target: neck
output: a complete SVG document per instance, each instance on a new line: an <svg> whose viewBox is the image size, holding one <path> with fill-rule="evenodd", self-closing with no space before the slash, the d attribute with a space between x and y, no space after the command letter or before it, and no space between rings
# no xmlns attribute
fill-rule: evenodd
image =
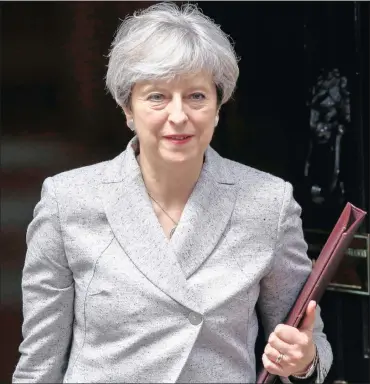
<svg viewBox="0 0 370 384"><path fill-rule="evenodd" d="M177 207L185 205L200 175L203 164L203 157L194 161L184 164L168 164L161 162L157 162L150 159L142 153L139 154L138 160L146 187L148 192L151 196L165 207Z"/></svg>

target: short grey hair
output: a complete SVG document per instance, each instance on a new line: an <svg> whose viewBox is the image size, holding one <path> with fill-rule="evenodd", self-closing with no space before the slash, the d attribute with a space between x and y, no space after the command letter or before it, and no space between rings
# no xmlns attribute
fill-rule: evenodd
<svg viewBox="0 0 370 384"><path fill-rule="evenodd" d="M194 4L186 4L180 7L170 2L155 4L143 10L137 12L123 20L116 33L109 54L109 60L106 78L106 85L113 97L120 106L128 106L132 88L136 82L147 80L170 79L182 74L190 74L205 70L212 74L214 82L217 88L219 104L223 104L229 100L234 91L239 74L238 61L231 39L208 17Z"/></svg>

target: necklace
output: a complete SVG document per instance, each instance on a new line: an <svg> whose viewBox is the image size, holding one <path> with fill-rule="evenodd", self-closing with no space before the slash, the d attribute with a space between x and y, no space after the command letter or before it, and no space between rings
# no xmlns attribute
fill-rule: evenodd
<svg viewBox="0 0 370 384"><path fill-rule="evenodd" d="M164 209L151 195L149 192L147 192L149 196L158 206L164 213L174 224L175 225L171 230L169 235L170 239L173 235L176 229L178 224Z"/></svg>

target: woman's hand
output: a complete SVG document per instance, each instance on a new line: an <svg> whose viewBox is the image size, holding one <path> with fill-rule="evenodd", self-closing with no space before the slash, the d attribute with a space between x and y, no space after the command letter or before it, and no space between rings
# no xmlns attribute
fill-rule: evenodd
<svg viewBox="0 0 370 384"><path fill-rule="evenodd" d="M315 358L316 348L313 339L313 332L315 319L316 301L311 301L307 308L305 317L301 326L299 329L283 324L279 324L271 334L267 344L262 358L265 369L269 372L273 374L285 377L292 375L303 375L309 368Z"/></svg>

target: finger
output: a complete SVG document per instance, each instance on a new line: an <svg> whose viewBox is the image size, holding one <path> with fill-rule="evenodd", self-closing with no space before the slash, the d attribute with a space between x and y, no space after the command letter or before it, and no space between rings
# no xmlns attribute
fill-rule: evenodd
<svg viewBox="0 0 370 384"><path fill-rule="evenodd" d="M265 354L263 354L262 359L262 360L264 367L269 373L281 376L284 376L284 372L282 368L269 359Z"/></svg>
<svg viewBox="0 0 370 384"><path fill-rule="evenodd" d="M268 343L271 347L284 354L285 355L290 356L292 348L294 348L296 347L290 344L289 344L282 340L273 332L270 336L268 342Z"/></svg>
<svg viewBox="0 0 370 384"><path fill-rule="evenodd" d="M315 301L310 301L310 302L307 307L306 311L305 316L300 327L300 331L313 331L315 322L316 311L316 307L317 305Z"/></svg>
<svg viewBox="0 0 370 384"><path fill-rule="evenodd" d="M298 344L301 342L301 332L297 328L283 324L279 324L275 329L273 333L274 334L280 339L286 343L291 345Z"/></svg>
<svg viewBox="0 0 370 384"><path fill-rule="evenodd" d="M277 361L280 355L280 352L274 348L269 344L267 344L265 348L264 353L266 355L270 361L274 362L276 365L281 366L284 364L285 355L283 353L279 364Z"/></svg>

